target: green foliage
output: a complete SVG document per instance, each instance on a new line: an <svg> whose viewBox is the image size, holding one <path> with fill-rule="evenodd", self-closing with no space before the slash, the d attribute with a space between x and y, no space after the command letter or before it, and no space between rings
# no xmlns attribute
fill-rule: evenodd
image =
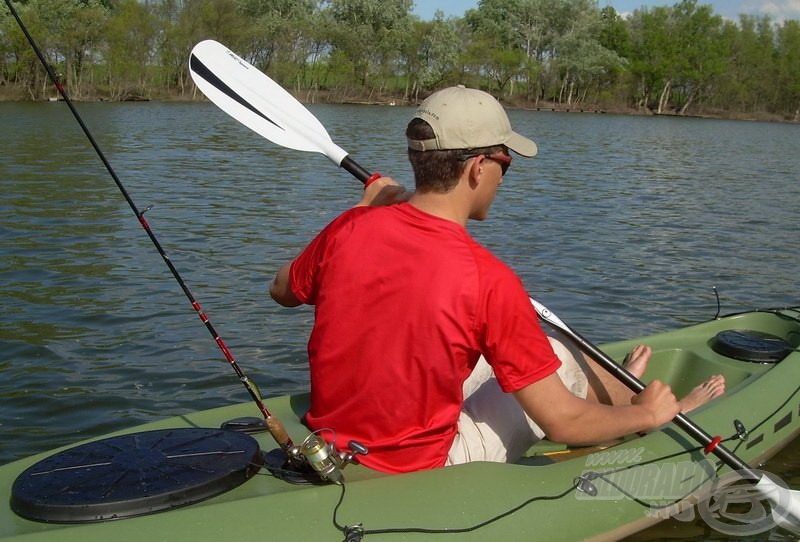
<svg viewBox="0 0 800 542"><path fill-rule="evenodd" d="M778 30L777 63L779 94L776 98L776 109L789 113L795 122L800 121L800 22L795 20L784 21L783 26Z"/></svg>
<svg viewBox="0 0 800 542"><path fill-rule="evenodd" d="M600 8L596 0L481 0L461 17L446 17L440 11L429 22L412 15L412 0L26 0L14 3L52 66L62 75L70 94L78 98L198 97L187 72L188 53L197 42L209 38L221 41L286 86L314 101L320 95L331 101L379 99L417 101L438 88L457 83L483 88L507 100L550 101L569 107L599 104L685 114L712 108L737 113L773 112L792 119L800 116L800 22L792 20L777 23L768 17L743 16L736 22L723 20L711 7L692 0L638 10L624 19L611 7ZM6 95L43 99L55 93L12 17L0 10L0 85Z"/></svg>
<svg viewBox="0 0 800 542"><path fill-rule="evenodd" d="M144 97L148 95L152 86L150 70L154 60L154 54L159 27L157 18L146 6L137 0L120 0L113 5L113 10L108 20L107 33L103 55L105 62L105 79L107 83L107 91L111 98L116 100L134 97Z"/></svg>
<svg viewBox="0 0 800 542"><path fill-rule="evenodd" d="M47 61L60 76L68 91L77 98L83 97L85 79L91 72L94 59L94 53L104 37L107 18L107 8L98 0L31 0L25 4L18 6L19 13L28 23L30 31L44 37L40 44L40 48ZM12 17L4 17L2 31L2 44L7 48L2 56L14 58L13 66L6 63L6 73L18 84L23 87L32 99L42 99L51 94L45 72L39 64Z"/></svg>
<svg viewBox="0 0 800 542"><path fill-rule="evenodd" d="M403 98L407 100L413 95L415 101L418 100L420 90L432 90L442 85L449 80L456 80L461 58L460 36L458 24L455 19L445 19L444 14L438 10L432 22L416 20L412 22L412 33L402 42L401 59L405 66L407 86Z"/></svg>
<svg viewBox="0 0 800 542"><path fill-rule="evenodd" d="M620 58L629 58L634 50L628 25L624 19L617 13L613 7L607 6L600 10L600 17L601 23L598 38L599 43L607 49L616 53Z"/></svg>
<svg viewBox="0 0 800 542"><path fill-rule="evenodd" d="M385 83L385 79L398 59L398 52L405 37L411 33L412 27L411 11L412 5L411 0L331 0L330 7L333 23L332 28L331 43L335 51L340 51L355 62L357 79L363 87L374 88L375 84L371 80L372 74L377 72L382 78L381 83Z"/></svg>

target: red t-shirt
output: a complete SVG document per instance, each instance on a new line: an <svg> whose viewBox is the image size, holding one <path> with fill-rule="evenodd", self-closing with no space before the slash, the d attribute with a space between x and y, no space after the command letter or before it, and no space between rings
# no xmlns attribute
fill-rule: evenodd
<svg viewBox="0 0 800 542"><path fill-rule="evenodd" d="M304 303L315 305L315 322L308 346L311 381L311 406L305 421L312 429L333 428L340 448L355 439L369 448L369 454L359 461L372 468L394 474L443 466L457 430L457 421L463 404L462 385L483 352L504 391L513 392L551 374L560 366L519 278L456 223L427 214L408 203L382 207L360 207L345 212L326 227L291 265L290 280L292 291Z"/></svg>

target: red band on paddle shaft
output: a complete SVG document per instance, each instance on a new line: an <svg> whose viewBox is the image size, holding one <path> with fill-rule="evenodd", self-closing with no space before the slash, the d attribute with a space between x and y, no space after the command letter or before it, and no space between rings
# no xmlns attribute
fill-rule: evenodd
<svg viewBox="0 0 800 542"><path fill-rule="evenodd" d="M705 454L707 454L711 453L718 447L722 440L722 436L715 436L708 445L705 446L704 450Z"/></svg>
<svg viewBox="0 0 800 542"><path fill-rule="evenodd" d="M364 189L365 189L371 184L378 179L382 177L383 176L379 173L375 173L369 177L364 183Z"/></svg>

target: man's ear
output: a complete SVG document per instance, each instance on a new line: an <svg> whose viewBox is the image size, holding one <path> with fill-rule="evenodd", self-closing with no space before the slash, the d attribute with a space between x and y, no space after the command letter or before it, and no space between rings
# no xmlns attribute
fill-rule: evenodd
<svg viewBox="0 0 800 542"><path fill-rule="evenodd" d="M484 158L481 154L472 159L468 168L469 176L470 187L475 188L480 182L483 171L483 162Z"/></svg>

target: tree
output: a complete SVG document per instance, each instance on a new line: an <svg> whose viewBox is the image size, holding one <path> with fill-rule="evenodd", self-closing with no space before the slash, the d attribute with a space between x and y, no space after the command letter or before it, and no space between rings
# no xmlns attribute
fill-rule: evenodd
<svg viewBox="0 0 800 542"><path fill-rule="evenodd" d="M410 35L412 27L411 9L413 4L411 0L330 0L330 8L334 23L332 42L334 49L341 52L355 64L358 79L362 86L372 88L371 77L373 73L385 73L392 61L397 59L404 37Z"/></svg>
<svg viewBox="0 0 800 542"><path fill-rule="evenodd" d="M556 100L571 104L575 100L583 100L591 88L598 88L622 62L619 56L600 41L601 23L600 12L594 0L480 0L477 9L468 11L465 18L475 33L473 58L483 58L482 71L494 79L501 90L507 82L523 79L526 84L526 97L536 99L550 91Z"/></svg>
<svg viewBox="0 0 800 542"><path fill-rule="evenodd" d="M710 5L697 6L697 0L683 0L673 8L673 22L675 29L675 41L678 46L677 54L672 57L673 63L670 67L670 77L682 91L680 107L678 114L684 114L691 105L708 91L712 83L726 68L722 36L722 17L714 14Z"/></svg>
<svg viewBox="0 0 800 542"><path fill-rule="evenodd" d="M2 69L2 84L16 86L26 91L31 98L36 99L34 89L39 87L35 83L36 77L41 73L40 68L34 54L15 20L7 10L3 10L3 14L0 18L0 55L0 65ZM20 16L30 20L28 5L18 7ZM31 21L30 26L32 31L37 31L34 27L35 21Z"/></svg>
<svg viewBox="0 0 800 542"><path fill-rule="evenodd" d="M633 51L633 46L627 21L617 13L613 7L607 6L600 10L600 26L598 41L604 48L615 53L619 61L614 65L610 66L606 74L607 90L619 93L614 97L614 101L624 101L626 97L625 89L627 76L629 76L628 63Z"/></svg>
<svg viewBox="0 0 800 542"><path fill-rule="evenodd" d="M789 112L795 122L800 121L800 21L794 20L787 20L778 31L777 61L778 65L778 87L780 91L778 102L780 109Z"/></svg>
<svg viewBox="0 0 800 542"><path fill-rule="evenodd" d="M406 86L403 99L419 101L419 91L438 87L455 73L458 65L459 57L459 34L456 20L452 18L446 19L442 11L437 10L432 21L422 21L416 18L413 22L413 31L404 42L403 53L406 69Z"/></svg>
<svg viewBox="0 0 800 542"><path fill-rule="evenodd" d="M270 71L275 60L289 60L312 28L310 21L319 8L319 0L236 0L236 12L247 22L239 39L243 47L241 55L255 65L264 71Z"/></svg>
<svg viewBox="0 0 800 542"><path fill-rule="evenodd" d="M554 64L559 71L561 82L558 98L559 103L570 105L576 102L583 102L590 90L599 88L608 79L610 74L623 65L623 60L613 51L605 47L600 40L602 25L601 16L599 10L583 9L571 14L571 27L555 40L554 49L558 54Z"/></svg>
<svg viewBox="0 0 800 542"><path fill-rule="evenodd" d="M91 71L91 67L95 59L94 53L103 33L107 15L106 9L99 0L32 0L18 8L20 15L26 20L29 31L37 37L38 44L46 60L61 77L67 89L73 97L79 99L83 97L82 87L84 76ZM11 19L6 19L6 40L11 46L16 62L15 79L24 86L32 99L42 99L48 95L49 79L30 49L22 34Z"/></svg>
<svg viewBox="0 0 800 542"><path fill-rule="evenodd" d="M150 92L150 71L154 58L154 53L158 31L158 21L150 8L137 0L120 0L115 5L108 21L104 52L106 76L110 98L116 100L126 99L136 96L147 96Z"/></svg>
<svg viewBox="0 0 800 542"><path fill-rule="evenodd" d="M727 53L727 66L720 78L716 93L716 104L736 111L751 112L759 110L768 105L772 95L771 89L776 85L775 48L775 36L769 16L759 17L743 15L739 19L739 26L732 22L723 23L722 37Z"/></svg>
<svg viewBox="0 0 800 542"><path fill-rule="evenodd" d="M603 47L616 53L622 58L627 58L632 54L633 47L629 30L626 21L618 14L614 8L610 6L606 6L600 10L600 27L598 35L598 41Z"/></svg>
<svg viewBox="0 0 800 542"><path fill-rule="evenodd" d="M189 81L188 68L189 53L195 44L205 39L215 39L236 50L241 50L241 45L238 39L244 26L242 19L236 12L235 0L160 0L152 5L160 22L159 36L156 48L158 60L162 70L163 81L168 90L176 86L181 96L185 95Z"/></svg>
<svg viewBox="0 0 800 542"><path fill-rule="evenodd" d="M650 107L655 93L660 89L658 111L660 113L672 84L671 77L668 75L674 62L673 58L677 53L673 38L673 29L670 24L671 9L663 7L658 7L651 9L643 8L634 12L630 20L631 36L633 47L630 59L630 70L636 81L637 108Z"/></svg>
<svg viewBox="0 0 800 542"><path fill-rule="evenodd" d="M221 41L283 85L314 102L320 91L329 91L324 98L336 102L383 92L412 101L447 84L461 83L491 90L502 97L535 101L546 99L574 107L589 101L685 114L693 108L712 107L736 113L774 112L790 118L800 117L798 101L798 21L790 20L778 24L766 16L741 16L737 22L723 19L697 0L676 0L674 5L639 9L624 19L611 6L599 7L599 0L481 0L461 17L446 17L440 12L427 22L410 14L412 0L17 0L18 10L39 44L48 63L60 74L73 97L122 99L165 95L197 97L186 63L193 45L208 37ZM10 14L4 9L0 13L0 97L26 95L33 100L55 95L47 76Z"/></svg>
<svg viewBox="0 0 800 542"><path fill-rule="evenodd" d="M538 1L530 0L480 0L477 9L466 11L465 20L473 35L467 51L466 59L476 73L488 75L494 82L496 89L502 93L515 78L525 78L528 94L531 88L529 76L531 72L528 59L536 56L538 50L534 44L540 42L534 34L541 28L537 21L531 21L540 13L537 9ZM513 94L515 89L511 88L508 93Z"/></svg>

